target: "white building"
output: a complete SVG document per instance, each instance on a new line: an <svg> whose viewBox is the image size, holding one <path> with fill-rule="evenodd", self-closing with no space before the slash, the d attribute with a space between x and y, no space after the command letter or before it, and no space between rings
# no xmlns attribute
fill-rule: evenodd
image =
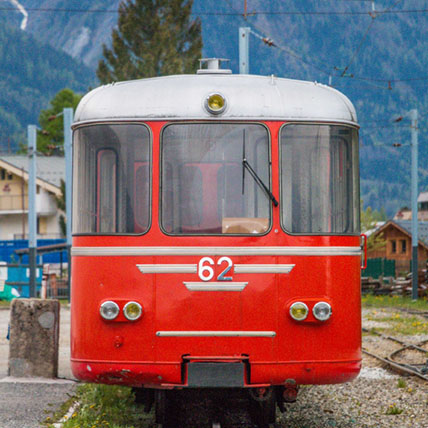
<svg viewBox="0 0 428 428"><path fill-rule="evenodd" d="M18 155L0 156L0 240L28 239L28 156ZM65 215L58 209L55 197L61 196L61 179L65 180L65 158L53 156L48 157L37 156L37 178L36 182L37 188L36 202L37 218L37 239L55 239L62 238L59 222L60 214Z"/></svg>

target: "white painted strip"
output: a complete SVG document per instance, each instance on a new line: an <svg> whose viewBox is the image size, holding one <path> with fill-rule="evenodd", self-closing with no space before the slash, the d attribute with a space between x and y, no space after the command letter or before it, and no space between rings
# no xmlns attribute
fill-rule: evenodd
<svg viewBox="0 0 428 428"><path fill-rule="evenodd" d="M80 404L79 402L73 402L72 404L65 415L64 415L58 423L54 423L52 426L54 427L52 428L62 428L66 422L70 419L75 412L79 410Z"/></svg>
<svg viewBox="0 0 428 428"><path fill-rule="evenodd" d="M138 269L144 274L155 273L197 273L197 264L137 264Z"/></svg>
<svg viewBox="0 0 428 428"><path fill-rule="evenodd" d="M198 256L278 256L361 256L361 248L357 246L356 247L344 246L328 246L284 247L167 247L72 247L72 256L189 256L193 255Z"/></svg>
<svg viewBox="0 0 428 428"><path fill-rule="evenodd" d="M296 266L293 264L235 264L234 267L234 273L289 273Z"/></svg>
<svg viewBox="0 0 428 428"><path fill-rule="evenodd" d="M159 337L276 337L276 332L272 331L159 331L155 333Z"/></svg>
<svg viewBox="0 0 428 428"><path fill-rule="evenodd" d="M183 282L187 289L191 291L240 291L244 290L248 283L249 282Z"/></svg>

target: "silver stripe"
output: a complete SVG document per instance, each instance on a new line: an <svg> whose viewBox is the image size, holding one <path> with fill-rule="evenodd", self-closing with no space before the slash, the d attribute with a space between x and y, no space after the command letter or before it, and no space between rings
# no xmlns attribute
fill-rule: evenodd
<svg viewBox="0 0 428 428"><path fill-rule="evenodd" d="M233 256L361 256L361 247L339 246L327 246L287 247L168 247L72 247L72 256L189 256L193 255L200 256L226 256L224 255Z"/></svg>
<svg viewBox="0 0 428 428"><path fill-rule="evenodd" d="M271 264L235 264L234 267L234 273L289 273L296 266L293 264L277 264L279 265Z"/></svg>
<svg viewBox="0 0 428 428"><path fill-rule="evenodd" d="M187 289L191 291L240 291L244 290L248 283L249 282L189 282L183 282Z"/></svg>
<svg viewBox="0 0 428 428"><path fill-rule="evenodd" d="M272 331L158 331L155 336L162 337L276 337L276 332Z"/></svg>
<svg viewBox="0 0 428 428"><path fill-rule="evenodd" d="M152 273L197 273L197 264L137 264L137 266L141 273L145 274Z"/></svg>

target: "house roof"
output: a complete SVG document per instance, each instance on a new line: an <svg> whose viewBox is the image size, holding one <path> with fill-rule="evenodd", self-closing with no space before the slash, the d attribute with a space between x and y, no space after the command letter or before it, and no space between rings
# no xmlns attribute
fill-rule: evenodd
<svg viewBox="0 0 428 428"><path fill-rule="evenodd" d="M428 202L428 192L421 192L418 197L417 202Z"/></svg>
<svg viewBox="0 0 428 428"><path fill-rule="evenodd" d="M65 180L65 158L56 156L38 156L36 161L37 169L37 185L38 185L47 190L58 195L61 193L60 188L61 179ZM28 157L24 155L4 155L0 157L0 167L24 178L24 180L28 181Z"/></svg>
<svg viewBox="0 0 428 428"><path fill-rule="evenodd" d="M391 225L397 228L410 237L411 237L412 233L412 220L388 220L383 226L378 229L377 233L381 232ZM428 221L418 221L418 238L419 244L426 248L428 250Z"/></svg>

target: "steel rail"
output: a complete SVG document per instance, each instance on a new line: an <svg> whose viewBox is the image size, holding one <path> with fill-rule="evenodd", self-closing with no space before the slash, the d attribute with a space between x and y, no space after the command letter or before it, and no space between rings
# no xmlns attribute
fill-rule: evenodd
<svg viewBox="0 0 428 428"><path fill-rule="evenodd" d="M409 349L414 349L427 355L428 351L420 346L428 342L427 340L422 341L415 345L403 341L394 337L378 332L373 329L362 328L362 332L369 332L387 340L390 340L403 346L399 349L394 351L387 357L381 357L366 350L367 349L361 349L364 353L383 362L389 366L396 371L400 372L404 372L408 374L414 375L424 380L428 381L428 376L420 372L419 367L424 367L428 366L428 359L426 365L420 364L415 364L399 363L393 360L394 356L399 354L399 353Z"/></svg>
<svg viewBox="0 0 428 428"><path fill-rule="evenodd" d="M428 376L426 376L420 373L415 369L414 370L410 368L407 366L403 366L400 364L394 362L386 358L381 357L368 351L364 349L363 348L362 352L372 357L381 361L389 366L394 370L401 373L403 372L412 375L416 376L424 380L428 381Z"/></svg>

